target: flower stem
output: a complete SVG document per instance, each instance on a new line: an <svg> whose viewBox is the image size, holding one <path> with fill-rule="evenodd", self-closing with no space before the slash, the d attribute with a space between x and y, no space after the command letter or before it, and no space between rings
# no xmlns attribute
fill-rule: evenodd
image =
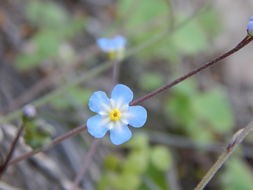
<svg viewBox="0 0 253 190"><path fill-rule="evenodd" d="M246 137L253 129L253 119L245 128L241 129L237 132L235 133L230 142L227 146L226 150L220 155L218 159L214 164L208 171L206 174L198 184L195 188L194 190L201 190L207 185L217 172L223 165L225 162L231 155L235 150L235 149Z"/></svg>
<svg viewBox="0 0 253 190"><path fill-rule="evenodd" d="M120 63L122 62L115 60L113 64L112 79L112 86L115 86L118 82L119 77Z"/></svg>
<svg viewBox="0 0 253 190"><path fill-rule="evenodd" d="M182 76L168 84L146 95L132 102L130 105L135 105L147 100L159 94L181 82L196 74L201 71L206 69L211 66L212 66L225 58L233 54L238 51L249 43L253 40L253 37L249 36L246 36L238 45L229 51L211 61L192 71Z"/></svg>

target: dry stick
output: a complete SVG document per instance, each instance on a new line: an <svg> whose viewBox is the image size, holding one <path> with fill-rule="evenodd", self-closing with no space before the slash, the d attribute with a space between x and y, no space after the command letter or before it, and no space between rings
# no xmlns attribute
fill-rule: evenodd
<svg viewBox="0 0 253 190"><path fill-rule="evenodd" d="M91 146L87 154L84 155L84 158L82 163L81 164L82 167L75 179L74 181L73 188L72 186L71 190L75 190L78 186L80 183L80 182L85 174L85 173L88 168L90 161L91 163L92 157L95 153L96 152L96 148L99 142L99 139L96 139L92 141Z"/></svg>
<svg viewBox="0 0 253 190"><path fill-rule="evenodd" d="M237 132L235 133L230 142L227 146L226 150L220 155L218 159L214 164L209 170L196 187L195 190L202 190L209 182L214 176L217 172L222 166L225 162L235 150L236 148L246 137L253 129L253 119L245 128L241 129Z"/></svg>
<svg viewBox="0 0 253 190"><path fill-rule="evenodd" d="M217 58L207 63L196 69L181 77L180 77L167 85L150 93L132 102L130 105L135 105L140 103L158 94L159 94L172 87L188 78L203 70L204 70L220 61L236 52L253 40L253 37L247 36L236 46L236 47L229 51Z"/></svg>
<svg viewBox="0 0 253 190"><path fill-rule="evenodd" d="M206 64L181 77L180 77L167 85L144 96L132 102L130 105L135 105L147 100L148 99L168 89L181 82L199 72L211 66L232 54L236 52L245 46L251 41L253 40L253 37L247 36L236 46L236 47L221 56ZM51 144L44 148L29 152L11 161L10 164L15 164L39 152L44 151L53 146L68 138L77 134L84 130L87 127L83 126L80 129L80 127L73 130L60 137L56 138Z"/></svg>
<svg viewBox="0 0 253 190"><path fill-rule="evenodd" d="M18 131L16 136L13 142L12 143L8 153L4 162L0 167L0 179L1 177L7 168L13 154L16 147L18 141L21 135L24 128L24 124L22 124Z"/></svg>

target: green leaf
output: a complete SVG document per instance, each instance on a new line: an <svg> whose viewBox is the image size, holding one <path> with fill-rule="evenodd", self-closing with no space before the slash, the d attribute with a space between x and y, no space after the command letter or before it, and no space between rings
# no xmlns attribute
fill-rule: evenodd
<svg viewBox="0 0 253 190"><path fill-rule="evenodd" d="M196 144L197 142L199 146L205 146L211 142L213 141L213 133L209 132L211 131L206 128L210 126L203 125L197 122L199 121L197 120L196 119L195 123L190 123L185 127L187 127L187 131L190 137L195 140Z"/></svg>
<svg viewBox="0 0 253 190"><path fill-rule="evenodd" d="M193 55L201 51L202 51L208 47L208 43L204 32L202 28L196 20L191 20L191 21L187 23L183 26L177 30L178 31L174 33L172 37L172 42L174 45L174 46L178 48L178 50L182 52L182 53L191 54Z"/></svg>
<svg viewBox="0 0 253 190"><path fill-rule="evenodd" d="M153 148L151 152L151 159L152 163L157 169L162 171L166 171L170 168L172 160L172 157L170 151L165 147L161 146L157 146Z"/></svg>
<svg viewBox="0 0 253 190"><path fill-rule="evenodd" d="M221 189L226 190L248 190L252 189L252 183L253 177L252 172L247 164L241 159L237 158L232 158L234 159L229 160L225 170L222 174L221 179L222 184L223 188Z"/></svg>
<svg viewBox="0 0 253 190"><path fill-rule="evenodd" d="M168 100L165 105L165 110L168 115L173 118L175 122L181 125L186 127L191 124L196 122L196 118L195 114L192 110L192 97L194 97L197 93L194 82L192 80L188 80L178 85L172 90L173 94L173 95L168 98Z"/></svg>
<svg viewBox="0 0 253 190"><path fill-rule="evenodd" d="M123 164L123 170L125 173L142 174L147 169L148 163L149 153L146 148L142 150L136 151L131 152L130 154Z"/></svg>
<svg viewBox="0 0 253 190"><path fill-rule="evenodd" d="M26 8L27 16L29 20L40 27L55 27L55 28L64 26L68 20L68 17L65 11L57 5L55 3L51 2L31 1Z"/></svg>
<svg viewBox="0 0 253 190"><path fill-rule="evenodd" d="M96 184L96 189L99 190L107 190L107 188L109 185L110 181L109 177L105 174L104 175L103 174L101 178L100 176L100 178L97 185Z"/></svg>
<svg viewBox="0 0 253 190"><path fill-rule="evenodd" d="M30 146L34 149L39 148L49 143L54 132L54 130L52 126L43 120L35 119L37 120L32 120L28 122L25 123L24 134L24 139L26 144Z"/></svg>
<svg viewBox="0 0 253 190"><path fill-rule="evenodd" d="M41 31L36 34L31 40L34 47L33 51L25 53L17 58L16 63L16 65L17 69L22 70L27 70L32 69L37 66L41 64L41 62L47 58L52 58L56 56L59 50L59 47L61 43L61 40L57 34L52 31L45 30L47 31Z"/></svg>
<svg viewBox="0 0 253 190"><path fill-rule="evenodd" d="M139 187L141 182L140 177L139 175L135 175L131 173L121 173L123 174L118 174L116 178L113 179L112 183L112 187L113 187L118 190L135 190Z"/></svg>
<svg viewBox="0 0 253 190"><path fill-rule="evenodd" d="M209 34L210 37L213 37L217 35L222 31L223 27L222 27L223 25L221 21L221 17L222 18L220 14L217 10L213 8L210 8L204 12L201 16L202 17L198 17L199 22L202 27L205 31L205 33Z"/></svg>
<svg viewBox="0 0 253 190"><path fill-rule="evenodd" d="M218 132L223 133L232 129L234 121L233 118L232 110L224 93L221 89L217 89L209 92L203 93L196 96L193 100L193 107L200 120L205 120L210 123L213 128Z"/></svg>
<svg viewBox="0 0 253 190"><path fill-rule="evenodd" d="M167 179L165 175L164 176L165 172L160 170L159 170L155 167L152 165L151 164L147 172L146 171L146 175L147 175L149 180L155 184L159 189L163 190L167 190L170 188L168 187L167 186Z"/></svg>
<svg viewBox="0 0 253 190"><path fill-rule="evenodd" d="M42 60L42 57L39 55L35 54L33 55L21 55L17 57L15 65L16 68L21 71L24 71L34 68L39 65L41 60Z"/></svg>
<svg viewBox="0 0 253 190"><path fill-rule="evenodd" d="M118 3L118 7L119 13L123 13L123 15L126 14L126 11L132 8L136 11L131 12L125 24L125 25L129 30L136 29L136 27L140 26L140 25L165 13L168 12L168 4L166 4L166 2L162 0L147 0L149 1L140 0L139 4L136 9L135 6L131 3L135 3L135 2L127 0L120 0Z"/></svg>
<svg viewBox="0 0 253 190"><path fill-rule="evenodd" d="M135 150L137 149L138 150L147 149L149 146L149 139L147 134L143 133L139 133L135 135L125 146L126 146Z"/></svg>
<svg viewBox="0 0 253 190"><path fill-rule="evenodd" d="M163 83L163 78L161 74L153 72L147 72L149 73L145 73L141 76L140 81L140 85L144 90L148 90L148 91L156 89L160 87Z"/></svg>
<svg viewBox="0 0 253 190"><path fill-rule="evenodd" d="M111 154L107 156L106 156L104 160L104 165L106 170L116 170L119 164L119 160L118 157L112 154Z"/></svg>

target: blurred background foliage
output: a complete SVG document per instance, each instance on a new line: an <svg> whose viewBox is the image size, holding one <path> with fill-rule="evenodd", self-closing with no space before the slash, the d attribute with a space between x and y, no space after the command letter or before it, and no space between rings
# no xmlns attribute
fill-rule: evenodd
<svg viewBox="0 0 253 190"><path fill-rule="evenodd" d="M21 10L22 26L18 27L22 40L18 51L13 48L12 57L4 55L11 64L12 72L10 74L14 82L7 85L17 84L21 86L9 91L1 87L1 99L3 118L26 103L39 101L46 96L48 101L41 101L40 106L39 122L29 123L24 138L26 144L33 148L38 148L48 142L52 135L58 136L57 132L71 129L67 126L76 126L86 120L91 113L87 109L88 98L94 90L100 89L109 91L111 84L111 72L97 73L85 78L91 69L103 67L108 60L97 50L90 49L94 44L97 37L112 36L123 33L128 40L126 58L123 62L120 77L120 83L124 83L134 89L137 97L162 86L184 73L196 67L200 63L218 55L213 48L216 40L224 31L222 19L222 15L211 1L205 2L194 1L190 2L180 1L187 4L188 8L178 5L176 1L168 0L139 0L97 1L93 3L89 1L38 1L26 0L22 6L18 2L6 3L7 7L17 6ZM99 170L91 186L86 182L81 183L85 189L114 190L141 190L192 189L217 157L223 146L211 151L207 147L219 142L224 143L233 133L237 122L226 86L222 80L222 67L218 67L221 71L207 72L184 82L178 85L171 90L144 103L149 112L149 120L144 129L137 129L132 140L122 147L115 148L106 143L100 148L108 151L100 154L98 164ZM224 170L213 180L208 189L227 189L232 190L251 189L253 176L248 162L240 151L226 165ZM153 138L153 132L176 137L174 145L159 141L159 137ZM83 139L76 139L76 145L87 151L89 138L85 133ZM24 101L18 97L26 93L34 93L34 86L47 79L35 94ZM199 146L184 147L185 140ZM94 176L92 164L88 175ZM0 9L0 14L11 14ZM68 177L72 179L75 173L71 172ZM14 22L18 18L8 15ZM60 94L50 95L59 89ZM73 158L78 164L81 158ZM21 182L16 187L24 187ZM7 49L7 45L3 43L2 47ZM42 126L43 130L38 130L38 126ZM63 88L69 83L71 87ZM66 127L62 130L61 125ZM81 80L77 82L79 76Z"/></svg>

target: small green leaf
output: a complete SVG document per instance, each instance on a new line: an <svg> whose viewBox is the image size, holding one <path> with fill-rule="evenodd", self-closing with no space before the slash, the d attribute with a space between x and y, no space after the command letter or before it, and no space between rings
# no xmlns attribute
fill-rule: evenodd
<svg viewBox="0 0 253 190"><path fill-rule="evenodd" d="M102 176L98 182L97 186L96 184L96 189L99 190L107 190L108 185L109 187L110 180L108 176L104 174L103 176L102 174Z"/></svg>
<svg viewBox="0 0 253 190"><path fill-rule="evenodd" d="M178 31L174 33L172 37L172 42L178 49L180 51L187 54L195 54L201 51L202 51L208 47L208 43L204 32L202 28L200 27L199 23L195 20L191 20L189 23L185 23L185 25L177 30Z"/></svg>
<svg viewBox="0 0 253 190"><path fill-rule="evenodd" d="M199 22L201 26L202 26L206 33L207 33L212 37L216 36L217 35L222 31L223 27L222 27L223 25L221 19L222 18L220 14L217 10L213 8L210 8L204 12L201 16L202 17L198 17Z"/></svg>
<svg viewBox="0 0 253 190"><path fill-rule="evenodd" d="M113 187L118 190L138 190L136 189L140 186L141 180L139 175L135 175L131 173L121 173L123 174L118 174L116 178L112 181L112 187Z"/></svg>
<svg viewBox="0 0 253 190"><path fill-rule="evenodd" d="M52 2L51 2L31 1L26 8L27 16L29 20L40 27L55 27L55 28L64 26L68 20L68 17L65 11L56 4Z"/></svg>
<svg viewBox="0 0 253 190"><path fill-rule="evenodd" d="M119 161L118 157L112 154L111 154L107 156L106 156L104 160L104 165L106 170L116 170L118 166L119 162Z"/></svg>
<svg viewBox="0 0 253 190"><path fill-rule="evenodd" d="M233 125L233 116L231 110L232 110L224 93L221 89L218 89L208 92L200 94L193 99L193 105L194 110L197 114L200 119L201 120L205 120L210 123L213 128L217 131L221 133L223 133L232 129Z"/></svg>
<svg viewBox="0 0 253 190"><path fill-rule="evenodd" d="M118 3L119 13L123 13L123 15L126 14L126 10L129 10L126 8L132 8L136 10L130 14L125 24L125 25L129 30L136 29L136 27L140 26L140 25L165 13L168 12L168 4L166 4L166 2L162 0L147 0L149 1L140 0L139 4L136 9L135 6L131 6L133 5L131 1L127 0L120 0Z"/></svg>
<svg viewBox="0 0 253 190"><path fill-rule="evenodd" d="M230 160L229 160L225 170L222 175L221 179L223 188L221 189L226 190L248 190L252 189L252 182L253 178L252 171L248 168L250 168L242 159L238 158L234 158Z"/></svg>
<svg viewBox="0 0 253 190"><path fill-rule="evenodd" d="M152 163L158 170L165 171L169 169L171 165L172 159L172 157L170 151L165 147L161 146L157 146L153 148L151 152L151 159Z"/></svg>
<svg viewBox="0 0 253 190"><path fill-rule="evenodd" d="M142 149L140 150L148 148L149 144L148 146L149 139L147 134L141 133L139 133L135 135L126 145L128 147L134 149L138 149L136 150Z"/></svg>
<svg viewBox="0 0 253 190"><path fill-rule="evenodd" d="M123 165L124 172L128 173L139 174L143 173L147 168L148 164L148 151L146 150L141 150L137 151L131 152L127 159L125 161Z"/></svg>
<svg viewBox="0 0 253 190"><path fill-rule="evenodd" d="M35 149L39 148L49 143L50 143L52 135L53 135L54 131L53 127L49 124L43 120L37 119L33 120L32 120L24 124L25 125L24 132L25 130L24 137L25 143Z"/></svg>
<svg viewBox="0 0 253 190"><path fill-rule="evenodd" d="M161 74L153 72L147 72L149 73L145 73L141 76L140 81L140 86L145 90L149 90L147 91L153 90L159 87L163 84L163 78Z"/></svg>

